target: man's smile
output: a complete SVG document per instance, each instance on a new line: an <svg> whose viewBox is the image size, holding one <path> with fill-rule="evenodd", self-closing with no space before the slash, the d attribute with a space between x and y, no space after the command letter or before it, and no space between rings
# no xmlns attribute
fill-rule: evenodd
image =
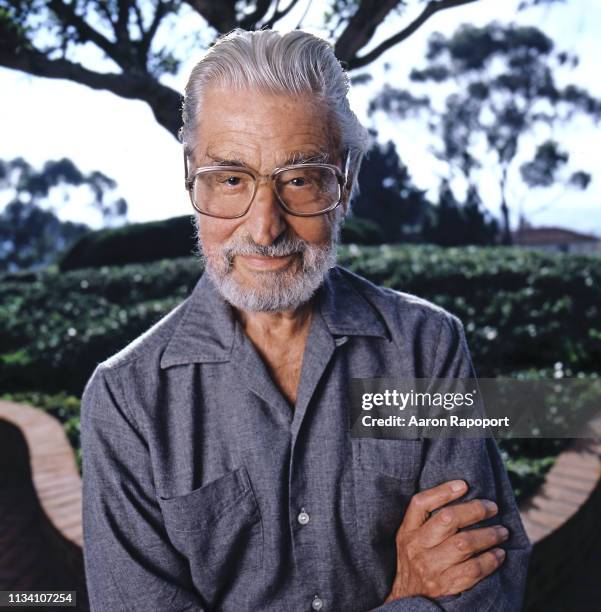
<svg viewBox="0 0 601 612"><path fill-rule="evenodd" d="M292 259L298 256L298 253L293 253L286 256L272 256L250 255L237 255L234 261L234 263L238 262L242 264L242 267L256 271L265 271L280 270L285 268L291 263Z"/></svg>

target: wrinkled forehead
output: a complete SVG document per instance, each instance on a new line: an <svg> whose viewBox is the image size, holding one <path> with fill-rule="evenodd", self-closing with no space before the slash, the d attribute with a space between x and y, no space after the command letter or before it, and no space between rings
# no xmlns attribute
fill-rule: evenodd
<svg viewBox="0 0 601 612"><path fill-rule="evenodd" d="M249 165L286 165L290 163L299 163L309 158L319 161L334 163L339 156L340 138L333 114L325 102L312 93L294 94L261 91L254 89L238 89L222 85L213 85L205 90L200 102L193 158L197 165L216 159L230 159Z"/></svg>

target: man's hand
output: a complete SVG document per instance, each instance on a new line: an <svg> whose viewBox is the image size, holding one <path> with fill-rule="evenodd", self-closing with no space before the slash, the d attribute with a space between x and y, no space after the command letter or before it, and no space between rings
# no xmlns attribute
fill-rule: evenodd
<svg viewBox="0 0 601 612"><path fill-rule="evenodd" d="M470 588L497 569L505 559L505 551L500 548L492 548L508 538L508 530L501 525L458 532L460 529L494 516L499 510L494 502L487 500L474 500L445 507L431 517L430 513L465 494L467 490L467 484L461 480L447 482L414 495L396 535L397 561L397 573L390 593L384 603L407 597L418 596L433 598L457 594Z"/></svg>

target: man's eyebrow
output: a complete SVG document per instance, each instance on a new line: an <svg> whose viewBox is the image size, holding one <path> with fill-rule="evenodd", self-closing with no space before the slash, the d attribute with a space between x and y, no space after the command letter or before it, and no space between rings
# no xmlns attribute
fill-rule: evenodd
<svg viewBox="0 0 601 612"><path fill-rule="evenodd" d="M294 151L285 159L281 166L286 166L295 164L316 163L330 163L331 155L326 151L312 151L306 152L298 151ZM235 154L231 154L226 157L224 157L207 152L206 156L210 161L209 165L223 166L249 167L240 157Z"/></svg>
<svg viewBox="0 0 601 612"><path fill-rule="evenodd" d="M208 165L223 166L232 166L247 167L247 164L243 160L238 157L233 156L227 158L207 153L206 156L212 163Z"/></svg>
<svg viewBox="0 0 601 612"><path fill-rule="evenodd" d="M330 155L327 151L307 152L302 152L296 151L289 156L282 165L286 166L287 165L309 163L330 163Z"/></svg>

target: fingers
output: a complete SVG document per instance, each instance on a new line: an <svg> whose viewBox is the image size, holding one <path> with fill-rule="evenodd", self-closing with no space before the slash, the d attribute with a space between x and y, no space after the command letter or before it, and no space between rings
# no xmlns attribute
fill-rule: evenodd
<svg viewBox="0 0 601 612"><path fill-rule="evenodd" d="M467 492L467 486L465 482L461 480L449 481L435 487L420 492L414 495L411 499L401 525L400 530L410 530L417 529L427 521L431 512L459 498Z"/></svg>
<svg viewBox="0 0 601 612"><path fill-rule="evenodd" d="M466 502L455 504L442 509L428 520L422 531L422 544L427 547L433 547L438 545L448 538L456 533L460 529L492 517L496 515L498 511L497 505L493 501L476 499Z"/></svg>
<svg viewBox="0 0 601 612"><path fill-rule="evenodd" d="M501 566L505 559L505 551L501 548L495 548L452 567L442 573L441 580L445 583L446 587L445 591L450 595L454 595L471 588L476 584L494 572Z"/></svg>
<svg viewBox="0 0 601 612"><path fill-rule="evenodd" d="M460 532L449 538L436 547L429 549L431 555L432 563L438 568L443 571L468 559L474 555L492 548L499 545L508 539L509 535L509 531L503 526L497 525L498 526L468 530Z"/></svg>

